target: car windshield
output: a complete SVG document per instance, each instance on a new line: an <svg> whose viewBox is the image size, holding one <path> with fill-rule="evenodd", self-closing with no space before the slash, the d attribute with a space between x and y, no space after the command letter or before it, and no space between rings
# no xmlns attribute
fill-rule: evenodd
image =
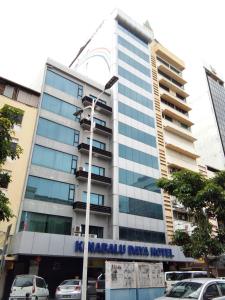
<svg viewBox="0 0 225 300"><path fill-rule="evenodd" d="M18 277L15 279L14 286L17 287L24 287L33 286L33 277L29 276L30 277Z"/></svg>
<svg viewBox="0 0 225 300"><path fill-rule="evenodd" d="M79 280L75 280L71 279L72 280L67 280L63 281L60 285L62 286L63 285L79 285L80 281Z"/></svg>
<svg viewBox="0 0 225 300"><path fill-rule="evenodd" d="M173 286L173 287L166 295L167 297L178 298L185 298L194 299L198 299L200 292L201 292L202 284L197 282L180 282Z"/></svg>

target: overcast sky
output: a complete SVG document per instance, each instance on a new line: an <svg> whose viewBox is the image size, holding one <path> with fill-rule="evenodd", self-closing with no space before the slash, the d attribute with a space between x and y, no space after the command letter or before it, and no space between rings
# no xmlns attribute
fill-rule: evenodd
<svg viewBox="0 0 225 300"><path fill-rule="evenodd" d="M155 38L176 55L185 61L186 67L185 78L189 83L186 88L193 98L197 97L200 92L201 83L202 65L206 63L213 66L225 80L225 44L224 40L225 18L225 1L221 0L132 0L80 0L0 0L1 8L0 26L1 30L0 57L0 75L23 85L40 90L42 74L45 62L48 57L68 66L77 53L80 47L84 44L104 18L115 8L119 8L133 19L142 24L148 19L154 32Z"/></svg>

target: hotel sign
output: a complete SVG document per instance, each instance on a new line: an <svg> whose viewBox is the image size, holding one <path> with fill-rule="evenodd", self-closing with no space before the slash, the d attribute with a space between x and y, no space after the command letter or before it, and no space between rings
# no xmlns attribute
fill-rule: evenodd
<svg viewBox="0 0 225 300"><path fill-rule="evenodd" d="M113 243L99 242L95 242L89 241L89 253L105 254L122 255L134 256L151 257L156 257L173 258L174 256L172 252L172 249L168 248L147 247L130 245L119 244ZM75 244L74 251L82 253L84 250L84 245L83 241L76 241Z"/></svg>

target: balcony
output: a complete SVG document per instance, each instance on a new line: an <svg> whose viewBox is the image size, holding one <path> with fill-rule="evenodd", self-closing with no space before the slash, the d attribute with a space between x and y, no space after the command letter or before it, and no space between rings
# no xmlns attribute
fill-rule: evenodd
<svg viewBox="0 0 225 300"><path fill-rule="evenodd" d="M185 101L180 99L171 93L164 90L165 89L160 88L160 94L161 98L181 108L182 109L187 111L187 112L191 110L191 109L185 102Z"/></svg>
<svg viewBox="0 0 225 300"><path fill-rule="evenodd" d="M102 125L95 123L94 132L105 136L112 136L112 129ZM85 118L83 118L80 122L80 126L85 130L90 130L91 121Z"/></svg>
<svg viewBox="0 0 225 300"><path fill-rule="evenodd" d="M172 122L168 121L165 118L163 121L163 126L166 131L173 133L187 140L192 142L196 141L196 138L193 137L192 132L177 125Z"/></svg>
<svg viewBox="0 0 225 300"><path fill-rule="evenodd" d="M166 142L165 144L166 148L172 150L181 154L190 158L194 159L199 158L199 154L198 156L194 151L193 149L193 151L185 149L184 148L179 146L172 143Z"/></svg>
<svg viewBox="0 0 225 300"><path fill-rule="evenodd" d="M112 181L111 178L105 176L99 175L92 173L91 176L91 181L98 184L105 185L111 185ZM76 177L78 180L85 181L88 179L88 172L81 169L76 172Z"/></svg>
<svg viewBox="0 0 225 300"><path fill-rule="evenodd" d="M179 94L183 97L185 98L189 96L189 94L185 92L185 90L175 84L171 81L159 74L159 82L163 85L164 85L173 91Z"/></svg>
<svg viewBox="0 0 225 300"><path fill-rule="evenodd" d="M175 109L166 105L162 103L161 104L162 112L163 114L168 116L175 120L176 120L188 126L189 127L193 125L194 123L189 120L189 117L184 114L183 114Z"/></svg>
<svg viewBox="0 0 225 300"><path fill-rule="evenodd" d="M111 215L111 207L109 207L102 205L90 204L90 208L91 212L99 214L110 215ZM73 207L74 211L81 211L85 212L86 210L86 204L85 202L77 201L75 203L74 201Z"/></svg>
<svg viewBox="0 0 225 300"><path fill-rule="evenodd" d="M178 74L170 68L168 67L164 64L158 61L157 63L158 67L158 69L178 82L183 85L187 83L187 81L183 79L181 75Z"/></svg>
<svg viewBox="0 0 225 300"><path fill-rule="evenodd" d="M97 157L105 159L111 159L112 157L112 153L108 151L98 148L93 146L92 148L92 152L95 157ZM80 151L80 152L88 154L89 153L90 145L85 143L82 143L78 145L78 151Z"/></svg>
<svg viewBox="0 0 225 300"><path fill-rule="evenodd" d="M96 103L95 110L108 115L112 114L112 107L109 106L99 101ZM91 97L85 96L82 98L82 102L85 107L88 106L92 105L93 99Z"/></svg>

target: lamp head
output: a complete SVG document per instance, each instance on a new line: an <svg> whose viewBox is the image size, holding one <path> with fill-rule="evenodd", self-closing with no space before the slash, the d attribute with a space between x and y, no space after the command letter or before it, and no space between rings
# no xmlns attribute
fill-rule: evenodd
<svg viewBox="0 0 225 300"><path fill-rule="evenodd" d="M118 80L119 78L117 76L113 76L106 84L104 88L104 90L110 89Z"/></svg>

